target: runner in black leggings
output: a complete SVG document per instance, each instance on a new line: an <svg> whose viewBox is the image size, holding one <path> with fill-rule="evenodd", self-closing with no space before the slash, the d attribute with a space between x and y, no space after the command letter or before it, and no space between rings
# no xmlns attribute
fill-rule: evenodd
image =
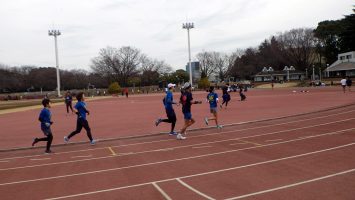
<svg viewBox="0 0 355 200"><path fill-rule="evenodd" d="M78 116L77 121L76 130L71 133L67 136L64 137L64 142L67 143L68 143L70 138L77 134L81 132L82 128L83 128L86 130L88 138L89 138L91 146L92 144L93 146L96 142L92 137L91 130L89 126L88 122L86 118L86 114L88 114L89 116L90 112L86 109L86 104L85 102L84 95L81 91L76 97L78 101L76 105L75 106L75 112Z"/></svg>
<svg viewBox="0 0 355 200"><path fill-rule="evenodd" d="M44 134L47 137L39 138L35 138L33 141L32 146L33 146L40 141L47 141L46 149L45 153L52 153L52 151L50 149L52 143L53 137L52 132L50 127L53 123L51 120L51 113L49 109L51 107L50 104L50 100L48 99L43 99L42 101L42 105L45 107L41 110L41 112L39 116L39 120L41 123L41 129Z"/></svg>
<svg viewBox="0 0 355 200"><path fill-rule="evenodd" d="M69 108L71 109L72 113L74 112L72 106L72 96L70 92L71 91L67 91L65 98L65 102L67 111L67 114L69 114Z"/></svg>

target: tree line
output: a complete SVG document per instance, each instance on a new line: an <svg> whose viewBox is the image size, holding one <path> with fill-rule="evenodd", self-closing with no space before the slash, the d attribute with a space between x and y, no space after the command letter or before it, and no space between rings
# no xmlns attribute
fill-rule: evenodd
<svg viewBox="0 0 355 200"><path fill-rule="evenodd" d="M41 90L46 91L50 91L56 89L57 85L56 76L56 68L50 67L23 66L19 67L9 67L0 63L0 93L17 92L24 92L39 91ZM60 70L61 86L63 90L76 89L82 89L90 87L92 84L99 88L108 86L107 80L105 80L99 75L94 73L90 73L84 70Z"/></svg>
<svg viewBox="0 0 355 200"><path fill-rule="evenodd" d="M228 80L232 76L234 80L243 79L252 79L253 75L259 72L265 67L273 67L274 70L281 70L286 66L294 66L297 70L304 71L315 66L318 73L319 69L324 70L329 63L329 65L337 60L337 55L344 52L355 51L355 9L353 9L353 14L345 15L342 19L330 21L328 20L320 22L315 29L309 28L302 28L294 29L273 35L263 41L256 47L251 47L244 49L239 49L229 54L211 51L198 53L196 57L201 66L200 72L202 78L207 77L218 77L219 81Z"/></svg>

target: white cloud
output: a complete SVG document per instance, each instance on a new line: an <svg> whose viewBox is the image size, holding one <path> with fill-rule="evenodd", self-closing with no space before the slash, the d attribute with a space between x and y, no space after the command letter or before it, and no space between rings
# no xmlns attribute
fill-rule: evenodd
<svg viewBox="0 0 355 200"><path fill-rule="evenodd" d="M89 69L91 59L97 56L99 49L108 46L120 47L129 45L140 49L149 56L160 60L164 60L175 68L183 68L187 61L187 32L181 28L183 22L190 21L195 23L196 28L191 30L191 38L192 56L203 50L212 50L229 52L235 49L258 45L261 41L278 32L301 27L316 27L319 21L339 19L351 12L353 1L349 0L287 0L190 0L103 0L2 0L0 10L0 45L0 62L9 65L20 65L55 66L53 38L48 36L47 31L51 29L60 29L62 34L58 39L60 62L61 67L67 69L81 68Z"/></svg>

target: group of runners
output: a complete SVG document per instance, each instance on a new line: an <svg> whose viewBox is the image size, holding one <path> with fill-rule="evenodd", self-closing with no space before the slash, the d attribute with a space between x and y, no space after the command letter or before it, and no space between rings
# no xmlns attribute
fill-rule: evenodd
<svg viewBox="0 0 355 200"><path fill-rule="evenodd" d="M76 129L67 136L64 137L64 142L67 143L69 142L70 138L81 132L83 127L86 131L91 145L94 145L96 142L92 136L90 127L86 117L91 113L87 110L85 100L85 96L83 92L81 92L76 95L77 102L73 109L71 105L72 101L72 96L67 93L65 100L67 111L68 114L71 107L71 111L77 115ZM47 141L46 149L45 152L46 154L53 153L51 150L51 145L53 140L53 136L51 128L53 121L51 120L52 114L50 110L51 106L51 102L48 98L44 98L42 101L43 108L40 113L38 119L40 122L40 126L43 133L46 136L42 138L35 138L32 143L32 146L41 141Z"/></svg>
<svg viewBox="0 0 355 200"><path fill-rule="evenodd" d="M171 135L176 135L178 140L182 140L186 139L186 129L195 123L194 119L191 112L191 106L194 104L200 104L203 102L194 100L191 92L192 87L190 83L186 82L182 88L179 102L175 102L173 98L173 92L176 85L172 83L168 84L168 88L163 103L166 111L167 119L157 119L155 125L157 126L162 122L171 123L171 129L169 133ZM68 143L72 137L81 132L82 128L85 129L91 145L95 145L96 141L93 139L87 117L90 113L86 106L85 97L84 93L81 92L76 95L77 102L73 109L72 104L73 99L71 93L68 91L65 96L65 102L67 115L71 112L77 114L76 129L72 132L64 137L64 143ZM51 106L51 102L48 98L44 98L42 101L43 108L39 115L40 126L45 137L33 139L32 146L41 141L46 141L47 143L45 153L52 153L51 146L53 139L53 134L51 128L53 122L51 119L52 114L50 110ZM215 89L212 85L205 100L209 103L209 107L212 117L206 117L204 120L207 126L210 121L215 121L216 126L219 130L223 127L218 122L218 109L217 109L219 101L217 92L215 94ZM173 106L174 105L182 105L182 110L184 117L184 124L179 133L174 131L177 119ZM230 94L230 88L228 84L222 88L223 94L223 102L218 106L227 108L228 103L231 99Z"/></svg>
<svg viewBox="0 0 355 200"><path fill-rule="evenodd" d="M179 102L175 102L173 98L173 92L176 85L172 83L168 84L166 95L163 100L163 102L165 109L167 118L165 119L160 118L156 120L155 125L158 126L162 122L167 123L171 123L171 129L169 135L176 135L178 140L182 140L186 139L186 129L190 126L195 123L195 119L192 117L191 108L192 104L201 104L203 101L194 101L191 91L191 84L187 82L181 89L181 94ZM215 91L214 86L210 86L206 100L209 104L210 113L214 116L210 117L205 117L204 122L208 125L210 121L215 121L216 128L220 129L223 127L219 124L218 115L218 106L219 100L218 95ZM179 133L174 131L175 127L177 121L175 111L173 107L174 104L178 106L181 104L182 106L182 112L184 116L184 124ZM230 88L228 84L222 88L223 95L222 96L223 100L222 104L219 105L222 110L223 106L227 109L228 103L231 99L230 94Z"/></svg>

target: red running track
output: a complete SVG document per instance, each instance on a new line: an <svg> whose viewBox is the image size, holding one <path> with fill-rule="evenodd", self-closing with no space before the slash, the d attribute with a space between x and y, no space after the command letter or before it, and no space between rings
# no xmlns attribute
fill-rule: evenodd
<svg viewBox="0 0 355 200"><path fill-rule="evenodd" d="M189 132L188 139L181 142L167 135L160 135L131 139L102 142L93 147L86 144L55 147L56 153L51 155L42 154L43 149L33 149L0 153L0 189L1 199L350 199L355 199L355 161L354 157L355 145L355 104L334 109L311 113L303 115L223 127L222 131L213 128Z"/></svg>
<svg viewBox="0 0 355 200"><path fill-rule="evenodd" d="M232 93L232 99L228 108L219 112L220 120L221 124L239 123L249 121L279 117L307 112L313 112L329 108L343 105L355 102L355 92L348 92L344 94L340 88L336 87L329 87L327 88L306 88L311 92L307 93L300 93L304 88L265 90L252 89L246 92L247 97L247 101L243 102L239 101L238 93ZM169 132L171 125L162 123L158 128L154 124L155 120L160 117L165 117L165 111L162 104L163 94L153 94L149 95L131 96L127 99L124 97L112 98L88 102L88 107L92 113L88 118L93 134L96 139L102 139L144 135L162 132ZM43 136L37 119L40 109L0 115L0 150L30 146L33 138ZM75 129L76 121L76 116L72 115L66 116L65 105L60 105L52 108L54 124L52 128L54 136L53 144L63 144L63 137ZM209 110L209 106L204 100L207 93L203 92L197 92L193 93L195 100L203 100L203 105L193 105L192 113L197 122L190 128L196 128L207 127L204 123L203 118L210 115ZM181 111L181 107L175 107L178 121L175 129L179 131L183 123L183 117ZM85 131L72 139L71 142L88 141ZM175 93L175 100L178 100L179 94ZM220 91L218 92L221 97Z"/></svg>

